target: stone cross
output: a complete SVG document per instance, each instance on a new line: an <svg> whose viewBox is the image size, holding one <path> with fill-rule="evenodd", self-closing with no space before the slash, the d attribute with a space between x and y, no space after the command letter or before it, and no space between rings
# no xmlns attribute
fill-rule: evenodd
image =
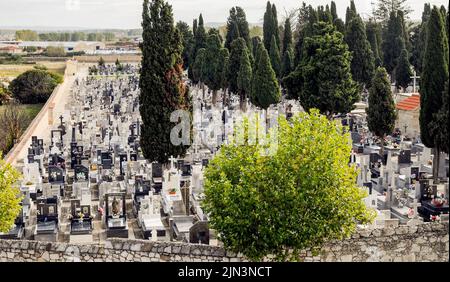
<svg viewBox="0 0 450 282"><path fill-rule="evenodd" d="M417 76L416 71L414 71L414 75L409 78L413 79L413 93L416 93L416 88L417 82L416 84L416 79L420 79L420 76Z"/></svg>

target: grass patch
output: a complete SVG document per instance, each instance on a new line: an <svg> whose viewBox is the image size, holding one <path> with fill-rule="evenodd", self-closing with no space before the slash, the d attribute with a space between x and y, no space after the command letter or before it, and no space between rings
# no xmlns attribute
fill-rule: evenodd
<svg viewBox="0 0 450 282"><path fill-rule="evenodd" d="M29 123L35 118L40 111L44 105L45 104L23 104L25 105L21 105L27 115L28 115L29 119ZM0 106L0 115L4 107L6 107L7 106L4 105ZM28 127L29 124L26 125Z"/></svg>
<svg viewBox="0 0 450 282"><path fill-rule="evenodd" d="M65 62L40 62L37 64L23 64L19 65L9 64L3 64L5 65L0 64L0 79L1 77L10 78L14 78L18 76L24 72L32 69L37 65L43 65L47 67L48 71L56 73L62 75L64 75L65 70L66 66Z"/></svg>

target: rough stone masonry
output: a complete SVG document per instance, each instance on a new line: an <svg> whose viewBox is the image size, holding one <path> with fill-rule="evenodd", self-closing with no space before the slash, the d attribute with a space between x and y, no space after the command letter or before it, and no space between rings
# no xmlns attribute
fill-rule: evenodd
<svg viewBox="0 0 450 282"><path fill-rule="evenodd" d="M155 242L140 240L113 239L100 244L81 245L62 243L52 243L33 241L26 241L0 240L0 261L53 262L69 262L73 261L90 262L108 262L112 261L131 262L169 261L196 262L233 262L248 261L242 255L229 252L220 247L203 245L167 242ZM315 257L308 249L300 253L301 261L354 262L378 261L383 262L412 262L441 261L445 262L449 260L449 223L425 223L413 226L399 226L394 228L376 229L361 229L354 233L351 238L340 241L332 241L324 245L320 253Z"/></svg>

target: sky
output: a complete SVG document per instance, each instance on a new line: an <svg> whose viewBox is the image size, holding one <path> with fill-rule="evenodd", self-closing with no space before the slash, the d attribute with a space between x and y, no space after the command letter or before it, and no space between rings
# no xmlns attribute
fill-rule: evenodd
<svg viewBox="0 0 450 282"><path fill-rule="evenodd" d="M0 27L57 27L102 28L116 28L120 29L141 28L142 0L0 0ZM229 13L229 9L234 6L241 6L246 11L248 23L261 23L265 9L266 0L167 0L173 7L175 21L181 20L191 24L193 19L202 13L206 23L211 22L225 22ZM284 17L286 11L297 8L301 5L302 0L273 0L270 2L276 4L280 20ZM357 10L363 17L367 17L372 11L372 3L378 0L355 0ZM420 19L425 0L408 0L408 4L414 11L411 15L411 19ZM344 19L346 8L351 0L335 0L339 16ZM330 4L331 0L303 0L306 3L314 6ZM428 0L427 2L437 5L448 5L448 0Z"/></svg>

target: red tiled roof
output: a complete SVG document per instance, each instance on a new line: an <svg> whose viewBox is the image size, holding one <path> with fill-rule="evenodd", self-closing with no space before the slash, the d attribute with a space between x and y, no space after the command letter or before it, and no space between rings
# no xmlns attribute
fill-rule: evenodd
<svg viewBox="0 0 450 282"><path fill-rule="evenodd" d="M414 94L412 96L405 99L400 102L396 105L396 108L399 110L412 111L418 109L420 106L420 95Z"/></svg>

